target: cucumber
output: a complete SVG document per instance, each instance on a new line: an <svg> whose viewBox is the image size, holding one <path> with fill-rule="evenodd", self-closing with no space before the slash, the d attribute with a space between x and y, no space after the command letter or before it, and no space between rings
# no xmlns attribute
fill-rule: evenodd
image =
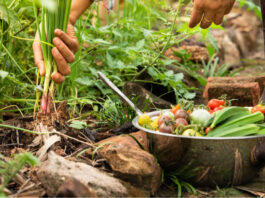
<svg viewBox="0 0 265 198"><path fill-rule="evenodd" d="M253 124L248 124L248 125L237 127L230 129L225 130L222 132L220 132L214 135L213 137L231 137L244 136L257 134L259 130L259 127L257 125Z"/></svg>
<svg viewBox="0 0 265 198"><path fill-rule="evenodd" d="M210 127L213 128L214 128L223 121L231 117L232 116L237 114L241 112L246 112L250 111L246 108L242 107L231 106L233 107L228 107L221 110L217 112L215 117Z"/></svg>
<svg viewBox="0 0 265 198"><path fill-rule="evenodd" d="M265 128L261 129L260 129L257 134L258 135L265 135Z"/></svg>
<svg viewBox="0 0 265 198"><path fill-rule="evenodd" d="M238 119L245 116L251 115L252 114L248 111L242 111L244 112L239 112L239 113L232 116L225 120L221 123L218 125L222 125L222 127L224 123L225 124L237 119Z"/></svg>
<svg viewBox="0 0 265 198"><path fill-rule="evenodd" d="M208 137L217 135L222 132L227 130L242 126L244 126L248 124L253 124L264 120L264 115L260 112L256 112L256 113L240 117L236 119L232 120L228 119L231 121L226 122L213 130L212 132L207 134Z"/></svg>

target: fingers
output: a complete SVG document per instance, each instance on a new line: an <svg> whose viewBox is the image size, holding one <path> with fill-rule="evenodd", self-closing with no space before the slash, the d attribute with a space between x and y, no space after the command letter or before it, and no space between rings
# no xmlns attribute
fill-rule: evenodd
<svg viewBox="0 0 265 198"><path fill-rule="evenodd" d="M43 76L45 75L45 66L43 57L41 47L41 43L39 42L39 38L38 34L36 34L34 43L33 44L33 48L35 63L36 65L39 69L40 75Z"/></svg>
<svg viewBox="0 0 265 198"><path fill-rule="evenodd" d="M236 0L231 0L230 5L229 3L229 7L228 5L225 12L225 16L227 14L229 14L229 13L232 9L234 5L235 1Z"/></svg>
<svg viewBox="0 0 265 198"><path fill-rule="evenodd" d="M62 83L65 79L65 77L59 73L57 72L53 72L51 76L52 80L56 83L58 84Z"/></svg>
<svg viewBox="0 0 265 198"><path fill-rule="evenodd" d="M225 14L223 10L220 10L222 11L217 12L214 18L214 22L216 25L220 25L222 23L223 19L223 18Z"/></svg>
<svg viewBox="0 0 265 198"><path fill-rule="evenodd" d="M55 30L55 35L61 39L68 47L74 54L78 49L79 45L78 47L78 41L76 37L74 35L74 30L72 30L72 33L70 29L67 34L62 31L58 29Z"/></svg>
<svg viewBox="0 0 265 198"><path fill-rule="evenodd" d="M200 26L202 27L200 28L204 28L204 29L209 27L212 23L214 19L215 15L215 13L211 11L208 11L204 13L204 16Z"/></svg>
<svg viewBox="0 0 265 198"><path fill-rule="evenodd" d="M64 76L69 75L71 71L69 66L66 60L65 59L56 47L55 46L52 50L52 54L56 62L59 72Z"/></svg>
<svg viewBox="0 0 265 198"><path fill-rule="evenodd" d="M193 7L191 18L189 23L189 27L192 28L196 26L198 24L199 24L202 18L203 14L203 10L196 4L194 4L194 9Z"/></svg>
<svg viewBox="0 0 265 198"><path fill-rule="evenodd" d="M70 63L74 62L75 58L74 54L73 53L60 38L56 37L53 40L53 42L56 47L60 52L66 60L66 61Z"/></svg>

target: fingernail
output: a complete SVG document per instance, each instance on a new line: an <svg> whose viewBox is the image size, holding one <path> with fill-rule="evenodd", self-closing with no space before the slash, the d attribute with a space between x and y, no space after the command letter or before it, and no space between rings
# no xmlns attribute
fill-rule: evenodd
<svg viewBox="0 0 265 198"><path fill-rule="evenodd" d="M53 42L56 46L59 42L57 37L56 36L53 40Z"/></svg>
<svg viewBox="0 0 265 198"><path fill-rule="evenodd" d="M55 29L54 33L56 34L60 34L61 32L61 30L59 29Z"/></svg>

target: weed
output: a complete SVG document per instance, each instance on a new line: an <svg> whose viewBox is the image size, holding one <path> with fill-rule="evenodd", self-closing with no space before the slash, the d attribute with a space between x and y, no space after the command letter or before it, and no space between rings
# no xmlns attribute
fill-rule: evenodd
<svg viewBox="0 0 265 198"><path fill-rule="evenodd" d="M11 160L7 162L1 154L0 157L0 170L1 178L0 193L0 197L5 197L4 190L5 188L13 178L19 171L21 169L27 164L28 164L33 167L33 166L38 165L40 164L39 160L30 153L21 153L13 156Z"/></svg>

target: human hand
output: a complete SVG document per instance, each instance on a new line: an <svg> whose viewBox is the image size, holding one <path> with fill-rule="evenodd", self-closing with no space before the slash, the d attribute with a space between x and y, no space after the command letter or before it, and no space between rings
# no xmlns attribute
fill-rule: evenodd
<svg viewBox="0 0 265 198"><path fill-rule="evenodd" d="M56 37L53 40L53 44L56 46L52 48L52 54L56 62L58 68L58 72L53 72L51 76L54 82L57 83L61 83L65 80L65 76L69 75L71 71L69 64L70 63L74 62L75 58L74 54L78 50L79 46L78 44L78 40L75 35L74 30L74 26L70 23L69 22L66 33L61 30L57 29L54 31ZM41 43L38 41L40 40L38 34L36 34L35 41L33 44L33 48L35 61L36 66L39 68L40 75L43 76L45 75L45 66L41 48Z"/></svg>
<svg viewBox="0 0 265 198"><path fill-rule="evenodd" d="M222 23L224 15L228 14L231 10L235 1L236 0L193 0L194 5L191 17L189 24L189 27L192 28L196 26L196 25L200 23L201 28L208 28L212 23L212 22L216 24L216 25L220 25Z"/></svg>

